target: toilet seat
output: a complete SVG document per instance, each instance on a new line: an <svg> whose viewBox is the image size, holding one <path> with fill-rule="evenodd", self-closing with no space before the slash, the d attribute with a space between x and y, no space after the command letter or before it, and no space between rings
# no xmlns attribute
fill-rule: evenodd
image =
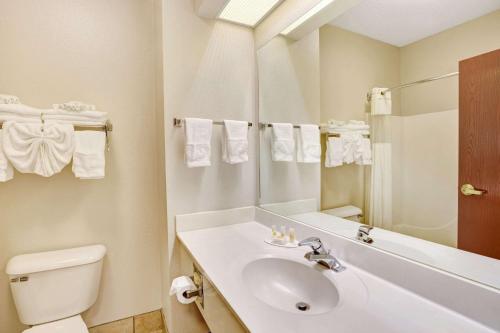
<svg viewBox="0 0 500 333"><path fill-rule="evenodd" d="M89 332L83 320L80 315L76 316L57 321L35 326L27 330L23 331L23 333L89 333Z"/></svg>

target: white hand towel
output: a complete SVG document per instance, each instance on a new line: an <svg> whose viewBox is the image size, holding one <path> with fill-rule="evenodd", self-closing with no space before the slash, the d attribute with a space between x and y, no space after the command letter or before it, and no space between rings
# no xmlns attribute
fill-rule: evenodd
<svg viewBox="0 0 500 333"><path fill-rule="evenodd" d="M356 164L361 165L371 165L372 163L372 158L371 143L370 139L366 138L362 138L360 146L358 148L358 153L356 159Z"/></svg>
<svg viewBox="0 0 500 333"><path fill-rule="evenodd" d="M11 164L8 160L3 151L3 138L2 131L4 131L0 129L0 182L4 182L8 181L12 179L14 175L13 168Z"/></svg>
<svg viewBox="0 0 500 333"><path fill-rule="evenodd" d="M272 123L272 161L282 161L289 162L293 161L293 157L295 148L295 144L293 134L293 125L288 123Z"/></svg>
<svg viewBox="0 0 500 333"><path fill-rule="evenodd" d="M343 148L343 163L350 164L356 161L359 157L360 153L359 154L362 139L362 135L358 132L346 132L341 135L341 137Z"/></svg>
<svg viewBox="0 0 500 333"><path fill-rule="evenodd" d="M318 125L312 125L304 124L299 126L299 136L297 146L297 162L306 163L321 163L321 154L320 133Z"/></svg>
<svg viewBox="0 0 500 333"><path fill-rule="evenodd" d="M198 167L205 167L211 165L211 146L212 126L213 122L209 119L187 118L186 117L184 126L185 128L185 136L186 140L185 147L185 159L186 163L189 168Z"/></svg>
<svg viewBox="0 0 500 333"><path fill-rule="evenodd" d="M52 124L30 123L6 122L3 126L3 145L4 153L15 168L22 173L34 173L45 177L49 177L59 172L70 162L74 148L74 130L72 125L62 124Z"/></svg>
<svg viewBox="0 0 500 333"><path fill-rule="evenodd" d="M242 163L248 161L248 122L242 121L224 120L223 145L223 161L230 164L235 164Z"/></svg>
<svg viewBox="0 0 500 333"><path fill-rule="evenodd" d="M371 115L389 115L392 113L392 109L391 92L389 91L382 93L388 88L373 88L371 95Z"/></svg>
<svg viewBox="0 0 500 333"><path fill-rule="evenodd" d="M86 131L79 131L75 132L75 147L73 155L73 161L72 170L75 176L80 179L102 179L105 175L105 157L106 135L103 131Z"/></svg>
<svg viewBox="0 0 500 333"><path fill-rule="evenodd" d="M0 94L0 104L20 104L20 101L18 97L16 96L10 95Z"/></svg>
<svg viewBox="0 0 500 333"><path fill-rule="evenodd" d="M326 168L341 166L343 163L343 146L342 139L338 137L328 137L327 142L327 148L325 162L325 166Z"/></svg>

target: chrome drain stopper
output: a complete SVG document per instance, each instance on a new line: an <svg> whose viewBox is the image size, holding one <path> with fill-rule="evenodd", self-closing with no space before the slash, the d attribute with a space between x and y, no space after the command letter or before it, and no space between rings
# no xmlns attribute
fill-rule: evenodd
<svg viewBox="0 0 500 333"><path fill-rule="evenodd" d="M306 311L310 309L310 305L304 302L300 302L296 304L296 308L300 311Z"/></svg>

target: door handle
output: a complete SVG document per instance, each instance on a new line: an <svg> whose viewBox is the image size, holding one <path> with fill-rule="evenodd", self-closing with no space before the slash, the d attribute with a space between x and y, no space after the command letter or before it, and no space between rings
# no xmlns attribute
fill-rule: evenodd
<svg viewBox="0 0 500 333"><path fill-rule="evenodd" d="M485 194L486 192L485 190L481 190L475 189L475 187L473 185L469 184L465 184L461 186L461 191L463 195L468 196L474 195L479 196Z"/></svg>

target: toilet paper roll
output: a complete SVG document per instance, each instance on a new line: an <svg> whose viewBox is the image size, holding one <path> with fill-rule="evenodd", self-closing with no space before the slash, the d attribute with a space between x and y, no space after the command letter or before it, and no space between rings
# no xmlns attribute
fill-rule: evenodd
<svg viewBox="0 0 500 333"><path fill-rule="evenodd" d="M181 276L174 279L171 286L170 291L171 296L175 294L179 302L183 304L189 304L195 301L196 297L187 298L182 294L186 291L193 291L198 289L190 277L186 276Z"/></svg>

